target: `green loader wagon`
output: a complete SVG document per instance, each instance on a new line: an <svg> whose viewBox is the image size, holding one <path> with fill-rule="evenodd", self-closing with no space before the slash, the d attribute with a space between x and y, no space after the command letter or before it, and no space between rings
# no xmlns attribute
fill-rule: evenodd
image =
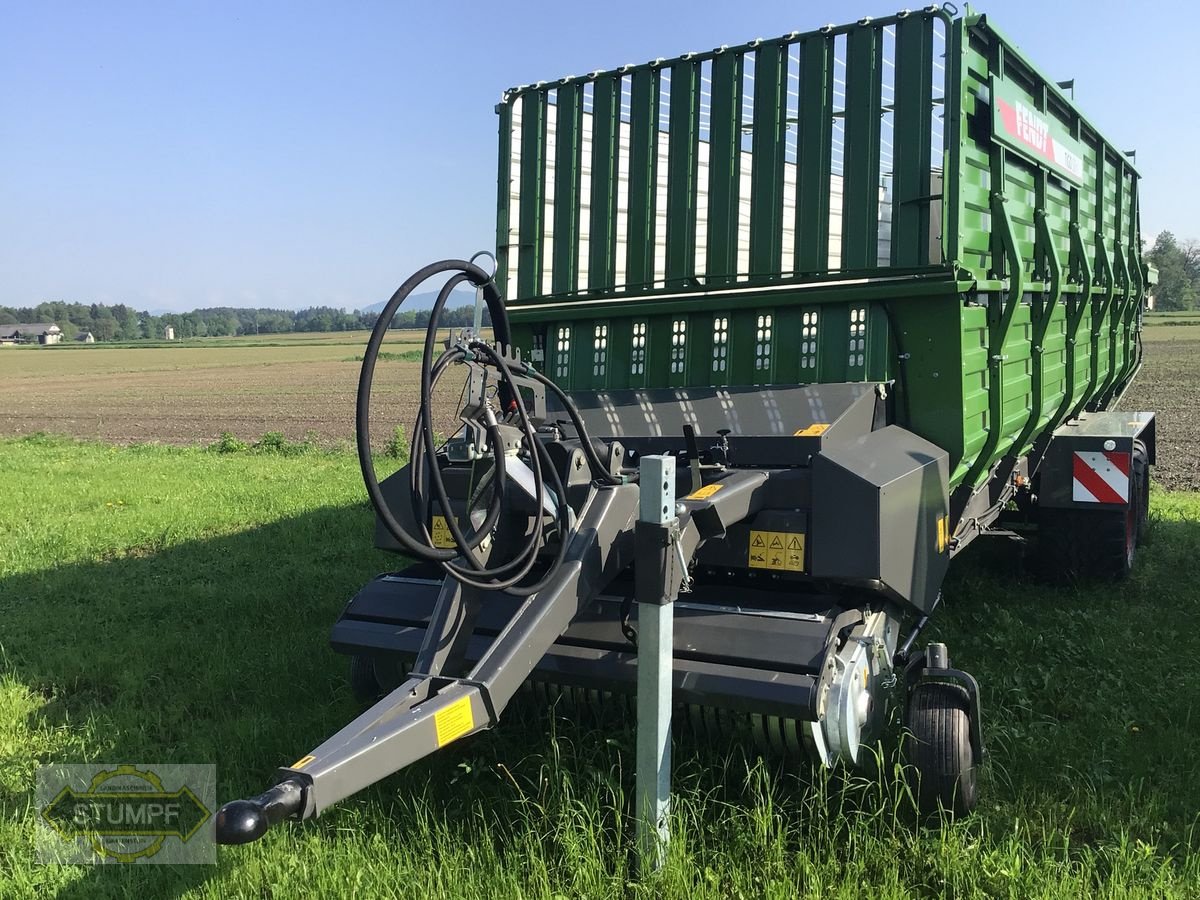
<svg viewBox="0 0 1200 900"><path fill-rule="evenodd" d="M612 702L634 690L638 662L636 605L674 601L673 697L678 717L706 735L743 728L780 753L808 753L825 765L860 763L898 705L906 728L905 747L922 808L970 812L984 752L978 686L938 642L917 649L952 558L980 536L1019 536L1032 543L1048 573L1124 578L1146 527L1155 416L1117 409L1141 362L1141 317L1153 271L1142 261L1136 168L988 18L946 5L509 89L500 102L496 271L455 259L425 267L402 285L385 308L365 353L357 408L360 461L377 517L377 543L414 561L371 582L350 601L332 630L333 649L351 656L352 686L374 706L279 774L265 794L225 805L216 821L219 840L241 844L285 817L307 818L444 745L493 726L519 690L569 703ZM430 319L412 461L381 484L371 465L368 419L373 372L388 322L414 287L439 273L449 276ZM433 336L451 290L470 282L493 317L493 342L468 328L439 348ZM430 405L439 378L467 370L463 428L441 447L434 441Z"/></svg>

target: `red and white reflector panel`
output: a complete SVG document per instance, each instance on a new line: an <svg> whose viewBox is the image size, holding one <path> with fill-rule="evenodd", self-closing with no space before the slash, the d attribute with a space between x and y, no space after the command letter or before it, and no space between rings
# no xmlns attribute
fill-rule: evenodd
<svg viewBox="0 0 1200 900"><path fill-rule="evenodd" d="M1131 456L1128 452L1108 451L1074 451L1073 456L1073 500L1079 502L1112 503L1127 503L1129 494L1129 479Z"/></svg>

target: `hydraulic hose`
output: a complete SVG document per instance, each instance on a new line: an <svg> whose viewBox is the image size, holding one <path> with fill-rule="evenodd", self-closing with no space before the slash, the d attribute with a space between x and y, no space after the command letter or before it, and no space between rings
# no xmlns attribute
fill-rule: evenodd
<svg viewBox="0 0 1200 900"><path fill-rule="evenodd" d="M439 320L453 289L466 281L482 289L498 344L507 345L511 337L505 308L493 280L480 268L462 260L447 260L424 267L404 282L383 308L368 342L359 379L356 412L356 436L359 462L369 499L384 526L407 553L419 559L439 563L451 577L468 586L529 596L541 588L563 561L569 537L569 511L559 474L536 431L505 358L486 343L474 342L465 350L455 346L434 359ZM489 409L483 426L494 465L488 474L492 489L487 512L481 524L466 534L453 514L445 517L455 548L436 548L425 522L429 488L442 509L448 512L452 508L438 463L433 430L432 407L434 388L449 366L474 358L497 370L502 418L515 419L528 450L534 490L534 524L506 562L487 567L475 551L498 523L510 494L507 485L506 449L498 420ZM418 285L441 273L453 273L439 293L427 326L421 372L421 395L410 467L410 485L414 521L418 523L420 535L408 533L389 508L374 470L370 449L370 394L381 345L396 311ZM538 583L518 587L533 569L545 541L540 516L546 502L548 473L555 502L558 543L557 554ZM581 439L592 471L603 472L597 453L581 430ZM469 522L475 500L483 493L480 489L469 498L467 516ZM582 429L582 422L573 406L573 420Z"/></svg>
<svg viewBox="0 0 1200 900"><path fill-rule="evenodd" d="M441 562L449 561L458 555L455 550L435 548L419 541L408 533L395 518L384 499L371 456L369 413L374 371L382 343L395 313L416 287L431 277L446 272L464 272L475 287L484 287L484 297L493 318L493 326L508 333L507 317L494 284L489 292L490 277L480 268L462 260L450 259L427 265L408 278L395 292L384 307L373 329L364 354L356 398L356 440L360 468L369 499L387 530L409 554L423 560ZM426 358L421 365L427 366L431 363Z"/></svg>
<svg viewBox="0 0 1200 900"><path fill-rule="evenodd" d="M619 476L613 475L600 459L588 435L578 408L560 386L543 374L528 367L526 373L553 392L566 411L576 432L594 478L606 484L615 485L637 481L637 475Z"/></svg>
<svg viewBox="0 0 1200 900"><path fill-rule="evenodd" d="M448 561L441 562L448 574L466 584L484 588L483 578L493 579L485 585L494 590L513 586L530 571L541 548L541 534L537 529L518 554L506 563L494 568L486 569L473 552L497 519L505 483L505 449L496 423L493 419L486 424L490 446L496 461L497 485L486 521L469 537L464 536L455 517L447 515L446 522L456 546L472 568L466 570ZM436 363L432 372L427 364L422 366L421 405L416 431L421 440L416 446L410 470L414 516L427 540L431 540L424 523L424 491L419 477L425 472L425 460L436 460L431 413L433 390L436 381L455 352L451 349ZM465 280L465 275L455 275L446 282L435 301L427 331L423 360L432 357L441 314L454 288ZM452 507L440 471L435 463L429 466L430 482L441 508L447 510ZM532 458L537 507L541 507L544 495L544 482L539 455L535 453ZM539 445L523 404L515 404L531 452ZM512 377L502 359L483 343L474 348L484 350L501 371L501 385L512 384ZM520 569L515 576L511 574L514 569ZM458 350L458 359L464 354Z"/></svg>
<svg viewBox="0 0 1200 900"><path fill-rule="evenodd" d="M415 520L419 524L428 542L432 542L424 524L425 510L417 508L424 495L421 478L425 460L437 460L431 411L434 384L451 362L459 361L465 357L462 352L451 348L431 367L425 363L434 356L437 330L442 312L453 290L468 279L466 274L457 274L448 279L436 298L427 328L422 360L420 403L414 437L420 439L414 444L410 470L410 484ZM495 455L499 477L488 512L483 524L468 538L464 538L454 517L446 516L447 523L458 547L466 551L466 559L477 572L484 569L472 552L492 529L499 517L505 476L503 453ZM451 508L436 464L432 464L430 474L439 502L444 510ZM487 424L487 430L490 444L494 450L503 443L494 424Z"/></svg>

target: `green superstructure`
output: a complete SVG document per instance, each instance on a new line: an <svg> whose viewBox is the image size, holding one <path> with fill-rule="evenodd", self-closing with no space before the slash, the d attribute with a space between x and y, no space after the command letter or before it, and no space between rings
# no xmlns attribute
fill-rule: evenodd
<svg viewBox="0 0 1200 900"><path fill-rule="evenodd" d="M511 89L500 105L498 256L516 341L562 385L573 390L894 381L902 396L901 423L951 452L951 486L984 484L997 460L1022 455L1074 411L1103 408L1137 368L1139 316L1147 281L1140 251L1136 168L987 18L934 8Z"/></svg>

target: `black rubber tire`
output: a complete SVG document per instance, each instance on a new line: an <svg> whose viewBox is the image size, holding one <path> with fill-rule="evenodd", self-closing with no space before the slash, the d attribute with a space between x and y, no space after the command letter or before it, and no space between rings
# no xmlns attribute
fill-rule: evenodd
<svg viewBox="0 0 1200 900"><path fill-rule="evenodd" d="M924 816L936 815L941 809L953 816L966 816L976 807L978 764L970 741L970 705L966 690L958 685L927 681L916 686L909 696L904 743L905 768L920 814Z"/></svg>
<svg viewBox="0 0 1200 900"><path fill-rule="evenodd" d="M1146 530L1146 486L1138 479L1136 469L1132 474L1129 504L1123 509L1044 509L1039 513L1038 568L1043 578L1056 582L1075 580L1084 581L1097 579L1119 581L1129 577L1134 564L1137 547Z"/></svg>
<svg viewBox="0 0 1200 900"><path fill-rule="evenodd" d="M1149 528L1150 494L1149 469L1149 456L1146 446L1140 441L1135 441L1133 452L1131 469L1132 485L1138 496L1139 502L1136 529L1136 545L1144 546Z"/></svg>
<svg viewBox="0 0 1200 900"><path fill-rule="evenodd" d="M352 693L356 700L362 703L373 703L382 695L382 688L376 675L374 661L372 657L364 655L353 655L350 659L349 681Z"/></svg>

